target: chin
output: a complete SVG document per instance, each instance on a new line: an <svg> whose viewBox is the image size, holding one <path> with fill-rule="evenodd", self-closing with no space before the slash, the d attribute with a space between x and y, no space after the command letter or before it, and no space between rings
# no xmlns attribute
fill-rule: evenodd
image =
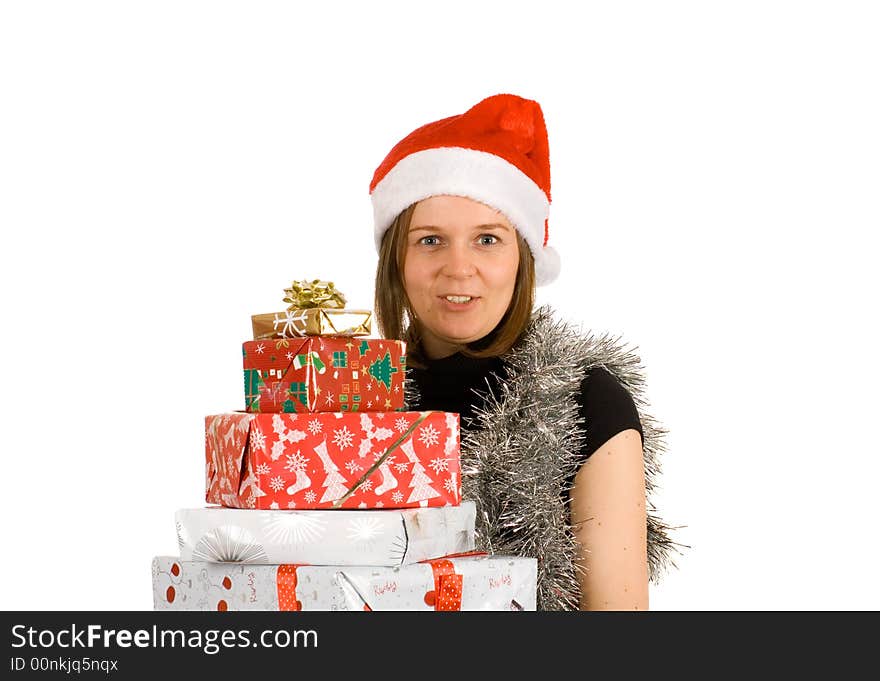
<svg viewBox="0 0 880 681"><path fill-rule="evenodd" d="M482 329L473 325L448 325L438 324L436 328L440 331L441 335L452 342L459 343L465 343L472 342L480 338L485 334Z"/></svg>

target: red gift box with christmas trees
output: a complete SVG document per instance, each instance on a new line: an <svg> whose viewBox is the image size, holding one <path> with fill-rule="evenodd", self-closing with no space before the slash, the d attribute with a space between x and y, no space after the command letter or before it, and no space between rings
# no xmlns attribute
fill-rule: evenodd
<svg viewBox="0 0 880 681"><path fill-rule="evenodd" d="M274 509L397 508L456 505L461 503L460 443L459 414L435 411L423 412L402 411L373 413L323 412L304 414L236 412L206 416L206 502L237 508Z"/></svg>
<svg viewBox="0 0 880 681"><path fill-rule="evenodd" d="M243 343L243 362L246 404L245 411L254 413L364 412L398 411L404 409L404 384L406 369L406 343L396 340L319 336L301 338L250 340Z"/></svg>

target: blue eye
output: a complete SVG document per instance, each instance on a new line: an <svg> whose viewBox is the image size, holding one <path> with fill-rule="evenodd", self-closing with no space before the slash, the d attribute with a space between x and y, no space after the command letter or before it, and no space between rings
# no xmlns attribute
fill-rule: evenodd
<svg viewBox="0 0 880 681"><path fill-rule="evenodd" d="M427 237L422 237L419 241L420 245L421 244L430 246L439 243L439 238L435 236L425 236ZM428 240L434 240L433 243L429 243Z"/></svg>
<svg viewBox="0 0 880 681"><path fill-rule="evenodd" d="M492 245L498 241L497 236L489 234L485 234L480 236L480 243L483 245Z"/></svg>

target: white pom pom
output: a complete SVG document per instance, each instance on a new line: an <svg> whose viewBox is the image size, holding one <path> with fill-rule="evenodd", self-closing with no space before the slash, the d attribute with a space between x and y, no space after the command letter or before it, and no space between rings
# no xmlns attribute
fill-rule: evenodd
<svg viewBox="0 0 880 681"><path fill-rule="evenodd" d="M561 260L557 251L552 246L546 246L541 248L540 252L535 256L535 264L536 286L540 286L548 284L555 280L559 274L561 266Z"/></svg>

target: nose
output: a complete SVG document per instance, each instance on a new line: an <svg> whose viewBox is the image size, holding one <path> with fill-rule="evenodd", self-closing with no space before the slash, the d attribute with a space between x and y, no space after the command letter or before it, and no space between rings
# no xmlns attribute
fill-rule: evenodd
<svg viewBox="0 0 880 681"><path fill-rule="evenodd" d="M452 278L459 278L472 276L476 271L476 266L473 254L466 243L455 242L450 245L446 252L446 256L441 270L443 274Z"/></svg>

